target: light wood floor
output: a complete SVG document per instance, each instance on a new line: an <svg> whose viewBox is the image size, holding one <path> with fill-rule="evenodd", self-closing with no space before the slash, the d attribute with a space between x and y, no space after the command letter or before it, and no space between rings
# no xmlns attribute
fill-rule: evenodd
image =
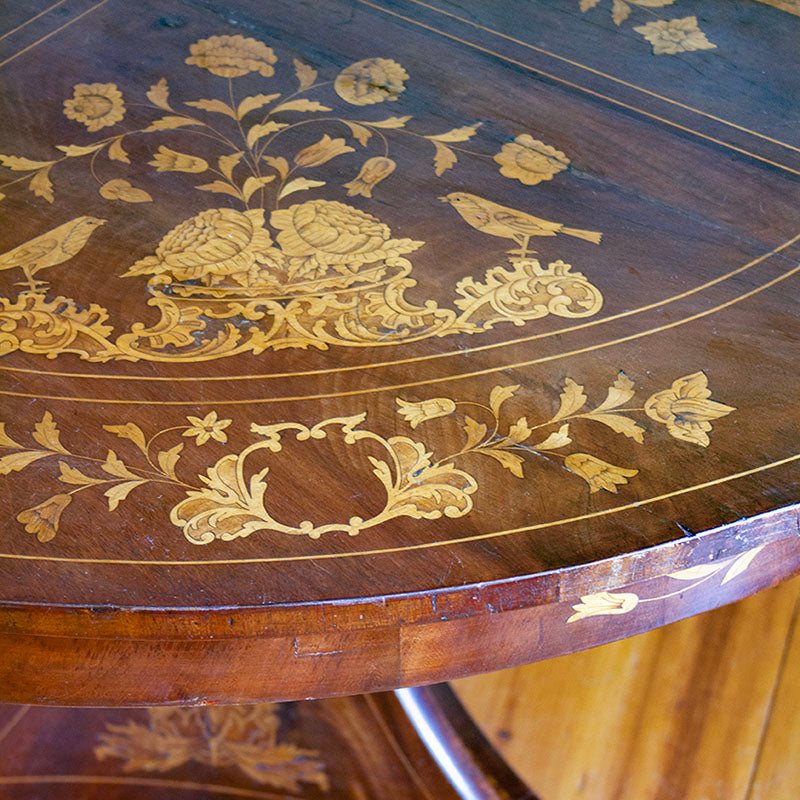
<svg viewBox="0 0 800 800"><path fill-rule="evenodd" d="M798 800L800 796L800 637L798 617L800 578L733 605L633 638L563 658L454 682L454 689L492 742L543 800Z"/></svg>

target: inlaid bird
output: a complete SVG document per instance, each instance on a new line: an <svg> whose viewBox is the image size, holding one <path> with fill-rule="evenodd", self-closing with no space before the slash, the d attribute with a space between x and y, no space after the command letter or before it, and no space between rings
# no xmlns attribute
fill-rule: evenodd
<svg viewBox="0 0 800 800"><path fill-rule="evenodd" d="M78 254L96 228L105 223L105 220L89 216L80 216L21 244L5 253L0 255L0 271L18 267L22 270L27 280L16 284L26 286L32 291L47 283L34 279L34 275L41 270L61 264Z"/></svg>
<svg viewBox="0 0 800 800"><path fill-rule="evenodd" d="M453 192L438 199L451 205L470 226L482 232L502 238L512 239L519 245L518 249L506 251L513 255L523 257L536 252L528 248L530 239L537 236L554 236L561 233L597 244L601 241L602 233L568 227L561 223L548 221L529 214L465 192Z"/></svg>

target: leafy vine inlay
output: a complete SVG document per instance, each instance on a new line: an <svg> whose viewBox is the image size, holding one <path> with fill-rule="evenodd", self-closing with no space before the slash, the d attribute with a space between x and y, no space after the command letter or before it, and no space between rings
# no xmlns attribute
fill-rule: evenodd
<svg viewBox="0 0 800 800"><path fill-rule="evenodd" d="M338 530L353 536L398 517L432 520L445 516L456 518L470 513L479 484L475 476L463 468L466 455L487 456L518 478L524 478L525 455L543 455L562 460L564 468L586 482L592 494L601 490L614 493L639 473L635 467L619 466L587 452L562 452L575 440L571 427L578 420L602 425L643 445L646 429L634 416L642 413L673 437L705 448L712 422L734 411L733 407L711 400L705 373L699 372L675 380L670 388L652 394L640 408L627 405L635 395L634 383L620 372L600 404L587 410L585 388L567 377L556 413L540 423L521 416L511 423L501 420L502 405L516 394L519 386L495 386L485 404L440 397L414 402L397 397L397 411L414 431L420 424L476 408L486 421L463 415L463 446L438 458L424 442L405 436L385 436L362 427L367 413L327 419L310 426L296 422L249 425L257 439L239 452L229 452L209 464L204 475L182 476L176 471L186 442L180 441L162 450L155 442L165 436L193 438L196 447L227 443L231 422L211 411L203 418L188 416L187 424L163 429L148 438L134 422L103 426L106 430L136 447L137 460L108 451L105 460L73 452L62 444L59 429L48 411L31 434L36 446L26 446L10 437L0 422L0 449L8 451L0 460L0 475L23 470L44 458L57 458L61 482L71 487L18 514L16 519L43 543L54 539L62 514L78 492L102 487L111 512L135 489L154 483L171 484L186 493L170 510L170 520L194 544L228 541L262 531L315 538ZM258 451L279 455L289 433L299 442L341 438L345 446L371 441L383 451L383 456L366 456L386 495L382 509L368 518L354 513L347 521L315 523L307 518L296 525L284 523L271 512L268 495L270 466L253 471L247 461Z"/></svg>

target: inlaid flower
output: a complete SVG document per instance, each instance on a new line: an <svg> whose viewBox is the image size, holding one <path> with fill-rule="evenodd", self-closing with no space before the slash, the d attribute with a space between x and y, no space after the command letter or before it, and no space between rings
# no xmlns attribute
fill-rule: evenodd
<svg viewBox="0 0 800 800"><path fill-rule="evenodd" d="M340 72L334 83L334 89L339 96L350 104L361 106L387 101L396 101L405 88L405 82L409 76L403 67L392 59L371 58L354 63Z"/></svg>
<svg viewBox="0 0 800 800"><path fill-rule="evenodd" d="M602 489L612 493L618 493L617 485L628 484L628 478L638 475L638 470L624 468L611 464L586 453L577 453L566 456L564 463L565 467L583 478L590 485L590 492L594 493Z"/></svg>
<svg viewBox="0 0 800 800"><path fill-rule="evenodd" d="M373 216L341 202L317 199L272 212L270 220L272 226L280 231L276 239L283 252L291 257L310 258L321 264L345 264L352 267L396 256L415 250L424 243L407 239L392 239L389 227Z"/></svg>
<svg viewBox="0 0 800 800"><path fill-rule="evenodd" d="M529 134L522 134L517 136L513 142L504 144L500 152L494 156L494 161L501 165L500 172L503 176L517 179L525 185L535 185L543 181L552 179L556 173L566 169L570 162L564 153L534 138Z"/></svg>
<svg viewBox="0 0 800 800"><path fill-rule="evenodd" d="M190 426L187 430L183 432L183 436L188 437L195 437L195 442L197 446L203 445L211 438L221 443L227 443L227 436L224 431L233 421L230 419L218 420L216 411L211 411L202 419L195 416L186 416Z"/></svg>
<svg viewBox="0 0 800 800"><path fill-rule="evenodd" d="M190 46L191 56L186 59L186 63L206 69L215 75L227 78L239 77L252 72L257 72L266 78L274 74L273 64L277 61L274 51L258 40L240 35L217 35L198 41Z"/></svg>
<svg viewBox="0 0 800 800"><path fill-rule="evenodd" d="M650 22L644 25L634 27L635 31L639 33L651 43L654 54L675 54L683 52L717 48L714 44L709 41L704 33L699 29L696 16L691 16L669 20L661 20Z"/></svg>
<svg viewBox="0 0 800 800"><path fill-rule="evenodd" d="M36 534L37 538L41 542L47 542L53 539L57 531L60 518L64 510L70 503L73 497L69 494L64 493L54 495L38 505L20 512L17 516L17 521L23 523L27 532Z"/></svg>
<svg viewBox="0 0 800 800"><path fill-rule="evenodd" d="M629 613L639 604L639 596L633 593L621 593L601 592L594 594L586 595L581 597L581 603L571 607L576 613L568 618L567 623L571 623L589 617L599 615L612 615Z"/></svg>
<svg viewBox="0 0 800 800"><path fill-rule="evenodd" d="M419 402L410 402L397 398L396 401L399 407L397 411L410 425L413 430L422 422L440 417L446 416L455 411L456 407L454 401L448 398L435 398Z"/></svg>
<svg viewBox="0 0 800 800"><path fill-rule="evenodd" d="M208 164L204 159L172 150L162 145L158 149L149 165L156 167L156 172L175 171L191 173L199 173L208 170Z"/></svg>
<svg viewBox="0 0 800 800"><path fill-rule="evenodd" d="M644 408L648 417L667 426L667 430L673 437L707 447L710 442L707 432L713 429L710 420L718 419L736 410L735 408L709 399L711 392L707 387L707 376L700 371L673 381L672 388L653 394L646 402Z"/></svg>
<svg viewBox="0 0 800 800"><path fill-rule="evenodd" d="M344 138L339 138L331 139L330 135L325 134L318 142L299 151L295 156L294 161L297 166L307 168L319 166L339 155L350 152L354 152L355 149L345 144Z"/></svg>
<svg viewBox="0 0 800 800"><path fill-rule="evenodd" d="M73 97L64 101L64 114L70 119L83 123L89 131L94 132L105 127L111 126L122 120L125 114L125 107L122 94L114 83L105 84L94 83L92 84L78 84L73 87Z"/></svg>
<svg viewBox="0 0 800 800"><path fill-rule="evenodd" d="M181 223L165 235L157 247L155 254L138 260L122 277L164 273L180 280L202 279L208 284L221 277L247 274L255 264L272 264L272 254L281 255L274 250L269 232L264 227L264 209L255 209L243 212L229 208L207 210Z"/></svg>
<svg viewBox="0 0 800 800"><path fill-rule="evenodd" d="M376 185L390 175L396 169L396 163L388 157L373 157L364 162L357 177L342 186L348 190L348 196L362 195L371 199L372 191Z"/></svg>

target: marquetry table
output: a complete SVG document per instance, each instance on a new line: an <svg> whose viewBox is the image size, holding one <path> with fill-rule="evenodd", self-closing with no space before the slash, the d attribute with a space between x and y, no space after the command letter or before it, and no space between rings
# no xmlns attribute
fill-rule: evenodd
<svg viewBox="0 0 800 800"><path fill-rule="evenodd" d="M800 571L798 536L800 183L800 4L795 0L551 0L431 0L232 1L10 0L0 26L0 700L0 798L260 796L337 791L349 797L404 796L495 796L478 773L501 775L506 794L524 794L444 689L358 697L558 656L635 634L749 595ZM384 775L375 764L384 750L397 762ZM24 705L116 707L105 712Z"/></svg>

